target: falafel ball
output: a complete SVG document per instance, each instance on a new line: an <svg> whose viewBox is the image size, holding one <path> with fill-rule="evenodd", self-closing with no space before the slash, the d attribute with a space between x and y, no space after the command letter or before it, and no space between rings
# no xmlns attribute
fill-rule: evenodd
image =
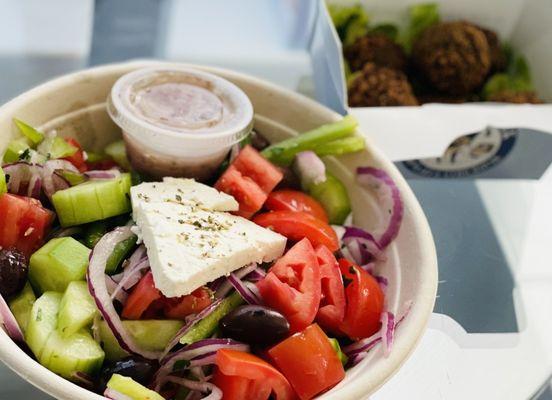
<svg viewBox="0 0 552 400"><path fill-rule="evenodd" d="M491 72L500 72L505 70L507 65L507 58L497 34L493 31L479 26L476 26L484 33L488 43L489 47L490 56L491 64Z"/></svg>
<svg viewBox="0 0 552 400"><path fill-rule="evenodd" d="M419 104L413 93L412 88L405 74L401 71L385 67L380 67L373 63L366 63L360 73L349 83L349 105L353 107L386 106L412 106Z"/></svg>
<svg viewBox="0 0 552 400"><path fill-rule="evenodd" d="M493 94L489 96L487 100L493 102L511 103L522 104L526 103L533 104L540 104L544 102L537 96L536 92L532 91L520 91L504 90Z"/></svg>
<svg viewBox="0 0 552 400"><path fill-rule="evenodd" d="M429 82L433 86L441 92L453 95L465 95L479 88L490 71L491 63L491 56L488 41L483 31L471 24L462 21L441 23L431 26L421 33L413 44L412 55L417 69Z"/></svg>
<svg viewBox="0 0 552 400"><path fill-rule="evenodd" d="M363 35L356 39L354 43L344 48L344 55L350 66L352 72L361 70L366 63L371 62L379 66L387 67L400 70L405 70L407 63L407 57L402 47L396 43L386 35L379 33Z"/></svg>

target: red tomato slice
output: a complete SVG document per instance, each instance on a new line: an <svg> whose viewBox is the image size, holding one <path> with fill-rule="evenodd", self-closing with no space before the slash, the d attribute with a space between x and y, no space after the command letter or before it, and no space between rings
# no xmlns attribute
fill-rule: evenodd
<svg viewBox="0 0 552 400"><path fill-rule="evenodd" d="M239 153L232 164L241 174L248 177L254 181L266 194L270 193L283 178L283 174L279 169L266 159L256 150L251 146L247 144Z"/></svg>
<svg viewBox="0 0 552 400"><path fill-rule="evenodd" d="M62 158L72 163L80 172L84 172L88 169L85 160L84 153L80 144L78 141L72 138L66 138L65 140L70 144L78 148L78 150L72 155L68 157Z"/></svg>
<svg viewBox="0 0 552 400"><path fill-rule="evenodd" d="M50 211L42 207L40 201L36 199L9 194L0 195L0 246L7 248L14 247L28 257L43 244L43 240L54 218L54 214Z"/></svg>
<svg viewBox="0 0 552 400"><path fill-rule="evenodd" d="M315 251L320 266L321 282L321 298L316 320L325 330L335 333L339 333L339 327L344 318L346 305L344 285L339 266L332 252L326 246L318 246Z"/></svg>
<svg viewBox="0 0 552 400"><path fill-rule="evenodd" d="M183 320L189 315L198 313L207 307L212 303L212 298L211 293L206 287L202 287L195 290L195 291L188 295L176 298L166 298L164 301L164 315L170 319L179 319Z"/></svg>
<svg viewBox="0 0 552 400"><path fill-rule="evenodd" d="M291 386L285 377L281 373L268 363L258 357L251 354L229 349L217 350L216 361L217 368L213 378L213 383L223 391L223 400L267 400L270 396L272 392L276 400L291 400L296 398L295 394Z"/></svg>
<svg viewBox="0 0 552 400"><path fill-rule="evenodd" d="M266 213L260 214L253 219L254 222L266 228L270 228L279 233L294 241L298 241L307 237L314 246L323 245L333 252L339 250L339 242L335 231L326 223L305 212L289 211L274 211Z"/></svg>
<svg viewBox="0 0 552 400"><path fill-rule="evenodd" d="M265 208L272 211L298 211L305 212L327 223L330 222L323 207L312 197L300 191L285 189L287 190L280 190L270 193L264 205Z"/></svg>
<svg viewBox="0 0 552 400"><path fill-rule="evenodd" d="M345 317L339 329L350 338L356 340L369 337L377 332L381 327L380 319L384 303L384 296L380 287L375 278L358 266L345 259L339 259L339 265L341 272L346 279L351 281L345 288L346 301L347 303Z"/></svg>
<svg viewBox="0 0 552 400"><path fill-rule="evenodd" d="M258 282L257 286L266 305L275 309L283 314L289 320L291 332L298 332L313 322L318 310L321 292L320 283L320 270L313 247L308 239L303 239L292 247L288 252L273 265L264 279Z"/></svg>
<svg viewBox="0 0 552 400"><path fill-rule="evenodd" d="M239 211L234 214L250 219L256 212L260 210L267 197L266 193L251 179L242 175L232 164L223 174L216 183L214 187L218 190L233 196L240 205Z"/></svg>
<svg viewBox="0 0 552 400"><path fill-rule="evenodd" d="M336 353L332 347L327 336L317 324L313 324L301 332L290 337L273 347L268 352L269 356L277 367L289 381L301 400L307 400L331 388L343 379L345 375L344 369Z"/></svg>
<svg viewBox="0 0 552 400"><path fill-rule="evenodd" d="M150 270L146 275L144 275L132 291L123 307L122 318L136 320L141 318L144 313L152 303L163 297L161 293L155 286L152 274Z"/></svg>

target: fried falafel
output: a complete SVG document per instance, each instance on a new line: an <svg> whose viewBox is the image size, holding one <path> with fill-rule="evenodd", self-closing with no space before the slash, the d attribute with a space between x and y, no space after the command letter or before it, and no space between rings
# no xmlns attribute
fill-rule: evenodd
<svg viewBox="0 0 552 400"><path fill-rule="evenodd" d="M361 70L365 64L371 62L379 66L391 68L399 70L405 70L407 63L407 57L402 47L386 35L379 33L373 33L362 36L356 39L354 43L344 48L344 55L350 66L352 72Z"/></svg>

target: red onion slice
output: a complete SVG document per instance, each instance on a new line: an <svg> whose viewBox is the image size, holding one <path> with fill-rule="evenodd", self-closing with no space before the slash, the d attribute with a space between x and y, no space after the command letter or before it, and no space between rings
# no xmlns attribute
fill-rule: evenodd
<svg viewBox="0 0 552 400"><path fill-rule="evenodd" d="M325 165L321 159L312 151L304 151L296 154L292 168L293 170L299 178L302 186L307 188L313 184L323 183L326 179L326 170Z"/></svg>
<svg viewBox="0 0 552 400"><path fill-rule="evenodd" d="M137 264L131 269L130 267L126 268L121 279L111 295L112 299L117 297L121 291L128 291L138 283L142 277L150 267L148 258L144 258L142 261Z"/></svg>
<svg viewBox="0 0 552 400"><path fill-rule="evenodd" d="M222 277L225 279L220 283L219 283L215 293L215 298L223 298L231 291L233 287L227 277ZM240 269L233 272L233 273L238 279L242 279L256 269L257 265L254 263L246 266Z"/></svg>
<svg viewBox="0 0 552 400"><path fill-rule="evenodd" d="M389 355L394 339L394 334L396 325L395 324L395 317L393 313L388 311L382 313L381 321L382 325L382 333L381 335L385 358Z"/></svg>
<svg viewBox="0 0 552 400"><path fill-rule="evenodd" d="M390 217L386 227L382 231L381 235L377 241L381 249L386 248L389 244L397 235L399 231L403 216L404 208L399 189L389 175L383 170L371 167L359 167L357 170L357 180L360 184L373 189L377 191L379 201L385 214L389 213Z"/></svg>
<svg viewBox="0 0 552 400"><path fill-rule="evenodd" d="M254 305L258 305L262 304L262 302L255 292L252 291L249 286L235 275L234 273L231 273L228 280L231 284L245 301L250 304Z"/></svg>
<svg viewBox="0 0 552 400"><path fill-rule="evenodd" d="M380 261L385 261L387 258L381 247L372 234L360 228L351 226L344 226L344 232L341 238L342 243L351 251L352 243L357 242L359 245L359 266L375 260Z"/></svg>
<svg viewBox="0 0 552 400"><path fill-rule="evenodd" d="M204 394L209 393L207 396L202 398L204 400L222 400L223 393L218 387L211 383L207 382L201 382L190 380L183 378L172 376L167 377L167 381L175 384L181 386L185 387L191 390L200 392Z"/></svg>
<svg viewBox="0 0 552 400"><path fill-rule="evenodd" d="M133 400L132 398L117 391L113 389L109 388L107 388L104 392L104 396L109 399L114 400Z"/></svg>
<svg viewBox="0 0 552 400"><path fill-rule="evenodd" d="M26 196L33 195L38 184L42 185L42 168L40 165L30 164L30 163L22 161L6 165L3 168L5 174L9 176L7 183L8 192L15 194ZM40 195L40 188L38 195L33 197L38 198Z"/></svg>
<svg viewBox="0 0 552 400"><path fill-rule="evenodd" d="M107 170L92 170L84 172L84 175L91 179L99 180L106 179L113 179L119 177L121 174L120 170L116 169L111 169Z"/></svg>
<svg viewBox="0 0 552 400"><path fill-rule="evenodd" d="M105 273L106 263L113 249L118 243L127 239L133 235L129 226L119 227L103 236L94 248L91 254L90 261L87 273L88 288L102 316L110 328L121 347L125 350L130 353L138 354L148 359L157 359L162 353L145 350L140 348L126 330L118 314L114 307L106 285Z"/></svg>
<svg viewBox="0 0 552 400"><path fill-rule="evenodd" d="M11 339L15 341L15 342L24 343L24 336L20 328L16 319L10 309L4 298L0 295L0 321L4 326L8 335L9 335Z"/></svg>
<svg viewBox="0 0 552 400"><path fill-rule="evenodd" d="M249 282L257 282L265 278L267 273L266 272L266 271L261 268L257 267L249 274L244 278Z"/></svg>
<svg viewBox="0 0 552 400"><path fill-rule="evenodd" d="M189 365L191 369L192 368L200 367L215 364L216 360L216 352L212 352L201 356L199 356L191 360Z"/></svg>

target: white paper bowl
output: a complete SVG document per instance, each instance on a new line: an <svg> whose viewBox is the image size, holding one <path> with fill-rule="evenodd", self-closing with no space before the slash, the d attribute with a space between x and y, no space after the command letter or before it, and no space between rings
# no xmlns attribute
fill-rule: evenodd
<svg viewBox="0 0 552 400"><path fill-rule="evenodd" d="M420 206L406 182L391 162L372 145L368 138L368 149L361 153L326 160L329 169L346 183L351 197L355 218L355 224L368 229L375 226L378 207L374 194L356 186L354 173L355 167L370 165L386 170L399 187L405 204L404 218L399 236L387 250L389 259L387 266L382 272L390 281L387 298L390 309L399 315L405 302L413 301L412 309L404 321L397 329L395 344L389 357L384 358L380 347L376 347L363 362L348 372L346 378L332 390L320 397L324 399L358 400L372 393L395 373L413 350L423 333L434 305L437 285L437 265L435 247L429 226ZM56 128L61 135L76 137L86 149L99 150L120 136L120 131L109 118L105 109L105 101L114 82L122 75L137 68L159 64L151 62L135 62L103 66L67 75L46 83L21 95L0 108L0 153L4 151L9 140L18 134L11 118L16 117L44 130ZM243 74L207 67L199 67L205 70L225 77L243 89L250 98L255 108L255 128L271 140L277 140L341 118L336 113L305 97ZM0 359L9 367L33 385L60 399L100 400L102 397L77 386L44 368L23 352L4 332L0 329Z"/></svg>

